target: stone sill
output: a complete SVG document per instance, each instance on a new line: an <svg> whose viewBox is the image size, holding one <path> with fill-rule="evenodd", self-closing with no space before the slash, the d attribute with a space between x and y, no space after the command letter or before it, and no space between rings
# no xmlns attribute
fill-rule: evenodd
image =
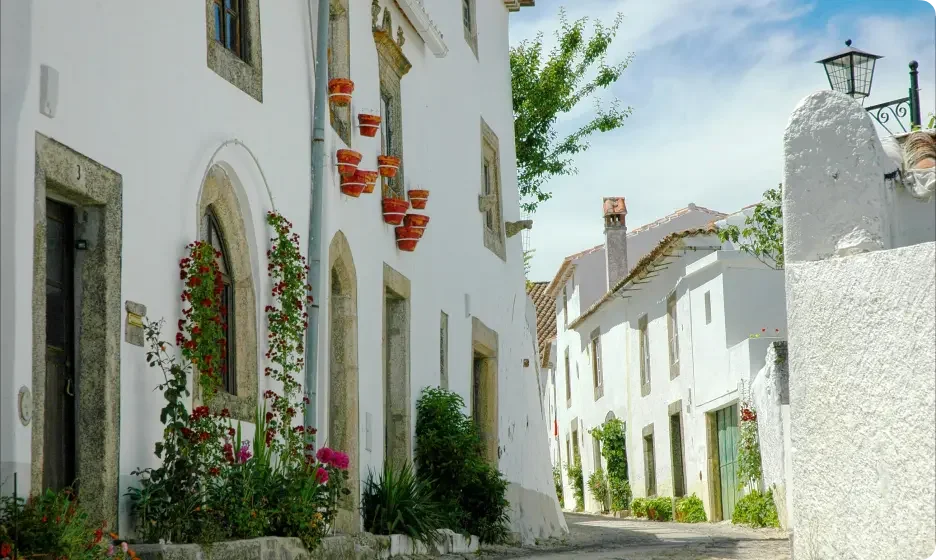
<svg viewBox="0 0 936 560"><path fill-rule="evenodd" d="M480 549L478 536L467 537L449 530L443 530L443 540L431 550L426 546L403 535L379 536L366 533L358 535L343 535L324 538L320 546L310 553L297 538L271 537L214 543L207 547L195 544L153 544L135 545L134 549L141 560L206 560L210 558L230 560L274 559L281 560L366 560L454 554L475 553Z"/></svg>

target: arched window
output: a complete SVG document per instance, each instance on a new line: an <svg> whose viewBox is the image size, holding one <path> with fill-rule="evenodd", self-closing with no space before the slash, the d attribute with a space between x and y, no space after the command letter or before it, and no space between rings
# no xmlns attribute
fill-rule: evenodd
<svg viewBox="0 0 936 560"><path fill-rule="evenodd" d="M222 370L222 389L232 395L236 395L236 369L234 360L236 355L234 331L235 327L234 308L234 287L230 271L227 246L216 216L209 207L204 217L205 222L204 227L207 236L206 240L221 255L217 259L223 282L220 305L224 316L224 335L227 349L226 360Z"/></svg>

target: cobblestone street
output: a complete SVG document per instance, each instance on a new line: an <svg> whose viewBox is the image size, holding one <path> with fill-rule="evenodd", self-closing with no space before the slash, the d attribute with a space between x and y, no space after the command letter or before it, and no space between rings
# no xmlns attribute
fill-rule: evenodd
<svg viewBox="0 0 936 560"><path fill-rule="evenodd" d="M517 548L498 548L486 550L483 556L487 558L526 558L532 560L781 560L790 560L789 541L783 532L770 529L751 529L724 524L681 524L619 519L567 513L566 519L571 533L564 539L546 542L533 547Z"/></svg>

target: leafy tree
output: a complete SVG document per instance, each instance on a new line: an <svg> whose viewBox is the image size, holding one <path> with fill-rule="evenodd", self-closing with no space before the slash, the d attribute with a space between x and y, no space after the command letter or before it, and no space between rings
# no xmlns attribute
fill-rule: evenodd
<svg viewBox="0 0 936 560"><path fill-rule="evenodd" d="M546 58L543 51L543 34L539 33L534 40L522 42L510 50L510 55L519 189L524 210L534 212L539 204L551 198L552 193L543 189L544 183L553 176L571 175L577 173L570 157L589 148L587 138L595 132L607 132L620 128L631 113L631 108L621 108L617 99L609 104L595 98L595 113L592 119L574 132L561 138L555 126L560 115L566 113L598 90L607 88L616 82L634 57L631 53L622 61L609 66L606 62L606 54L617 32L623 16L619 13L609 28L595 21L593 36L586 38L585 28L587 17L568 23L564 9L559 9L560 27L556 32L557 44Z"/></svg>
<svg viewBox="0 0 936 560"><path fill-rule="evenodd" d="M744 228L733 225L729 225L717 232L722 243L729 240L743 251L749 253L768 266L778 270L784 268L783 235L783 221L781 200L782 190L782 184L775 189L769 189L764 194L764 200L755 206L753 214L745 218Z"/></svg>
<svg viewBox="0 0 936 560"><path fill-rule="evenodd" d="M526 286L528 290L532 283L529 279L530 272L531 268L531 262L536 249L532 249L523 251L523 259L524 269L526 280Z"/></svg>
<svg viewBox="0 0 936 560"><path fill-rule="evenodd" d="M628 480L625 431L624 421L613 417L600 426L590 430L590 434L601 442L601 454L606 459L608 482L611 499L611 509L615 511L622 511L628 508L632 495Z"/></svg>

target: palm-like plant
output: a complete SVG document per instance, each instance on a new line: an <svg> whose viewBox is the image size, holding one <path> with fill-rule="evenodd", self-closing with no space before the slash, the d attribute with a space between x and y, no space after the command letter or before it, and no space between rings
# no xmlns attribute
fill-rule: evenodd
<svg viewBox="0 0 936 560"><path fill-rule="evenodd" d="M383 471L375 481L373 472L369 473L363 492L362 513L364 524L367 531L380 535L404 534L412 539L427 544L437 543L440 538L439 530L442 526L442 518L437 503L432 499L430 483L417 476L411 464L406 461L399 469L387 461L384 465Z"/></svg>

